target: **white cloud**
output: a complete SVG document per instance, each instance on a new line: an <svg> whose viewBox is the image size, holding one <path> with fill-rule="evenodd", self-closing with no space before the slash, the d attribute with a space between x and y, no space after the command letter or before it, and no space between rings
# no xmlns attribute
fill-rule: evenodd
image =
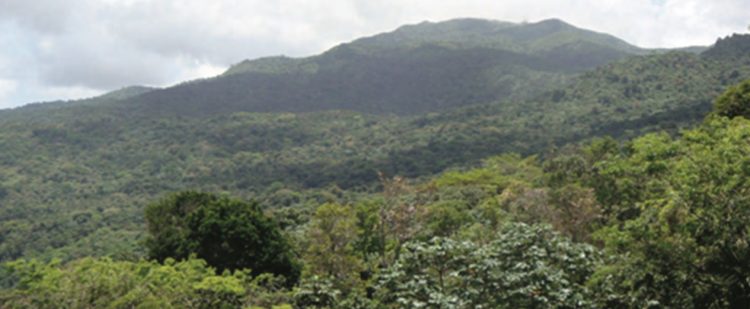
<svg viewBox="0 0 750 309"><path fill-rule="evenodd" d="M70 13L76 10L79 5L84 3L80 1L37 0L32 2L25 0L4 0L0 2L0 19L13 20L24 26L40 32L51 33L59 33L63 31Z"/></svg>
<svg viewBox="0 0 750 309"><path fill-rule="evenodd" d="M207 63L196 62L191 65L186 65L187 69L180 74L180 75L185 77L186 80L205 78L212 77L223 73L227 68L222 66L217 66Z"/></svg>
<svg viewBox="0 0 750 309"><path fill-rule="evenodd" d="M459 0L279 0L218 0L214 1L188 0L159 1L153 0L0 0L0 57L9 61L0 68L0 79L13 81L17 88L3 100L17 105L59 94L66 97L100 92L134 84L164 86L191 78L210 76L243 59L282 54L300 56L315 54L342 42L393 29L401 25L427 20L436 21L460 17L476 17L519 22L558 17L580 27L610 33L643 47L670 47L711 44L718 37L744 31L750 21L750 1L744 0Z"/></svg>
<svg viewBox="0 0 750 309"><path fill-rule="evenodd" d="M5 101L11 94L11 93L15 91L17 87L17 82L10 80L0 79L0 108L10 107L13 105L7 104L6 105Z"/></svg>
<svg viewBox="0 0 750 309"><path fill-rule="evenodd" d="M93 97L102 94L102 91L92 89L84 87L46 87L43 91L42 95L48 100L64 100Z"/></svg>

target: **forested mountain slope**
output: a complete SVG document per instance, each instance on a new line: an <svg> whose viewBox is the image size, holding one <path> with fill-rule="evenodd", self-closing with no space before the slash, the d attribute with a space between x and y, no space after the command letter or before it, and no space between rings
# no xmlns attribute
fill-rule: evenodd
<svg viewBox="0 0 750 309"><path fill-rule="evenodd" d="M521 96L531 99L507 99L420 115L401 117L343 111L300 113L238 113L231 100L224 102L220 86L211 105L172 106L169 111L149 108L163 103L147 101L146 96L159 96L172 90L136 89L123 94L84 101L33 106L0 113L0 235L0 260L29 256L57 256L68 257L138 252L136 239L142 232L142 207L146 202L167 192L190 189L229 193L244 198L258 198L267 208L307 202L305 190L323 188L335 196L370 190L378 184L378 170L388 175L424 177L454 166L470 166L488 155L511 151L527 154L542 153L550 147L603 134L629 136L655 129L686 127L704 116L713 97L728 85L750 76L748 57L709 56L710 51L703 55L679 52L628 57L569 78L562 87L545 84ZM190 97L210 94L191 86L245 75L237 71L212 81L196 81L174 88L191 89ZM502 53L549 51L540 43ZM532 26L489 23L500 30ZM469 82L461 92L472 96L478 86ZM424 59L402 49L403 59ZM315 190L309 200L326 200ZM735 36L726 42L748 40L747 36ZM491 50L494 43L476 46ZM287 87L273 93L283 96ZM238 78L238 89L247 85ZM454 52L449 45L439 49ZM407 110L411 103L399 102ZM743 48L739 42L731 48ZM206 108L216 112L201 113ZM461 50L471 56L473 51Z"/></svg>
<svg viewBox="0 0 750 309"><path fill-rule="evenodd" d="M461 19L438 23L425 23L402 27L394 31L340 45L320 55L306 58L273 57L239 63L217 78L192 82L149 93L131 100L145 114L201 116L241 111L256 112L309 112L341 109L378 114L410 115L443 110L448 108L503 100L528 98L540 90L563 84L566 79L574 74L627 56L647 52L614 37L574 27L559 20L549 20L527 24L516 24L474 19Z"/></svg>
<svg viewBox="0 0 750 309"><path fill-rule="evenodd" d="M650 133L622 143L610 138L596 138L583 144L570 144L543 157L506 154L487 158L476 168L449 171L419 180L381 176L381 191L358 195L338 190L319 190L314 194L276 193L265 215L258 203L222 195L190 191L167 194L145 206L147 260L131 256L108 258L85 257L67 262L22 259L6 263L0 270L0 306L10 308L168 307L229 308L507 308L747 308L750 304L748 228L750 217L750 79L731 87L715 100L712 112L696 126L673 136L666 132Z"/></svg>

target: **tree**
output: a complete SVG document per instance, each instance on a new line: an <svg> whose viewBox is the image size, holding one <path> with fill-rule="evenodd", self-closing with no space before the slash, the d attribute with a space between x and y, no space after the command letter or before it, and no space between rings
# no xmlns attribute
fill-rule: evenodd
<svg viewBox="0 0 750 309"><path fill-rule="evenodd" d="M464 201L456 200L446 200L434 203L427 206L424 221L424 228L422 232L432 236L450 237L466 224L471 222L472 218L466 208Z"/></svg>
<svg viewBox="0 0 750 309"><path fill-rule="evenodd" d="M391 178L386 177L380 172L379 176L383 189L384 202L378 211L378 231L379 243L382 244L380 253L381 263L388 264L391 262L391 258L397 258L401 247L404 243L414 237L421 227L419 219L424 209L421 204L414 200L412 196L414 190L405 178L398 176ZM389 244L393 247L393 257L387 256Z"/></svg>
<svg viewBox="0 0 750 309"><path fill-rule="evenodd" d="M592 189L586 188L576 185L567 185L552 191L550 195L551 202L554 206L554 216L545 218L556 229L577 242L590 240L589 237L593 230L598 227L597 224L600 219L600 207L597 203Z"/></svg>
<svg viewBox="0 0 750 309"><path fill-rule="evenodd" d="M357 237L356 215L351 207L334 204L324 204L319 207L313 217L306 234L308 243L304 256L309 273L323 277L334 279L338 289L345 291L351 289L357 282L362 267L361 262L355 254L353 245Z"/></svg>
<svg viewBox="0 0 750 309"><path fill-rule="evenodd" d="M3 265L17 282L13 290L6 294L0 293L0 307L5 308L195 308L239 308L245 301L247 274L241 271L216 275L214 270L203 261L198 259L188 259L178 262L168 258L162 265L152 261L127 262L108 259L85 258L62 265L57 260L47 264L34 260L29 261L19 260Z"/></svg>
<svg viewBox="0 0 750 309"><path fill-rule="evenodd" d="M737 117L739 116L750 119L750 80L747 80L739 84L731 87L719 97L717 99L714 105L714 112L719 115L731 118Z"/></svg>
<svg viewBox="0 0 750 309"><path fill-rule="evenodd" d="M378 294L382 303L407 308L584 308L593 306L587 300L589 293L585 283L599 263L600 256L592 246L574 243L545 226L515 223L502 226L493 241L483 245L471 242L438 237L426 242L410 242L405 245L403 253L394 264L380 273Z"/></svg>
<svg viewBox="0 0 750 309"><path fill-rule="evenodd" d="M215 195L188 191L171 195L146 207L145 214L149 236L145 239L149 257L161 262L168 258L185 259L194 253L219 271L250 268L253 274L270 273L286 276L290 283L297 281L299 274L299 267L292 255L289 244L280 231L275 221L265 216L255 202L245 202Z"/></svg>
<svg viewBox="0 0 750 309"><path fill-rule="evenodd" d="M750 134L750 121L741 117L730 120L722 117L712 117L700 128L684 132L680 140L659 139L649 135L634 141L633 151L624 159L611 162L617 169L629 171L631 177L644 185L630 202L639 210L637 216L617 222L600 232L610 253L617 258L610 265L599 270L592 285L608 296L602 307L642 307L652 305L677 308L750 308L750 230L747 224L750 219L750 146L747 139Z"/></svg>
<svg viewBox="0 0 750 309"><path fill-rule="evenodd" d="M297 308L334 308L338 301L339 301L341 292L333 287L333 285L328 279L312 276L312 277L304 279L302 281L299 288L295 291L294 302Z"/></svg>

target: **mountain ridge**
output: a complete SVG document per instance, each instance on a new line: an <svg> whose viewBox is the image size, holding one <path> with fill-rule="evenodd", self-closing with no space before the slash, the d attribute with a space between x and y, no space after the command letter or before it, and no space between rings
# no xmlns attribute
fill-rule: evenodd
<svg viewBox="0 0 750 309"><path fill-rule="evenodd" d="M486 92L495 93L494 97L485 93L486 102L477 101L470 97L456 98L444 97L438 100L463 101L458 106L467 104L486 103L497 100L529 99L529 89L513 92L527 83L537 86L547 81L559 86L563 84L560 80L575 74L628 56L659 52L667 52L674 49L643 49L611 35L577 27L555 18L547 19L532 23L515 23L475 18L460 18L437 22L423 22L399 27L394 30L340 44L318 55L299 58L284 56L272 56L243 61L231 66L223 73L215 77L188 81L169 87L141 93L122 99L131 99L130 106L137 105L146 115L151 112L146 104L154 105L161 115L169 107L178 107L176 103L168 103L163 107L156 106L164 101L179 100L183 97L188 97L199 105L204 104L211 106L202 110L211 113L215 109L216 101L232 101L234 106L223 112L242 111L261 111L301 112L317 110L313 104L305 104L306 108L300 108L303 100L338 101L330 106L322 106L322 110L339 108L376 113L415 114L434 111L426 101L432 100L429 96L414 99L425 106L409 111L401 111L400 107L412 102L399 102L390 106L378 106L369 110L361 105L376 105L389 98L382 98L354 106L348 105L353 96L334 97L320 96L321 92L332 92L321 85L310 85L310 77L326 69L352 66L351 61L372 60L373 57L357 58L357 54L383 53L382 49L409 52L419 47L430 46L436 49L450 50L481 49L486 48L490 51L503 51L498 55L484 55L497 58L505 56L518 60L519 54L530 58L524 61L531 64L544 63L550 64L547 70L528 69L522 64L507 68L487 69L474 75L484 75L487 84L511 80L508 84L491 86ZM265 83L272 82L267 79L281 76L300 79L296 85L285 85L280 88L311 86L283 102L274 102L273 93L263 93L263 89L257 90L264 98L251 98L257 94L231 88L271 87L253 84L266 77ZM225 92L233 94L226 100L201 96L200 90L187 89L209 84L228 77L227 83L246 84L225 87ZM373 76L377 78L393 79L392 73L382 72ZM237 75L256 74L247 81L237 81ZM147 103L139 104L135 98L145 95ZM459 78L450 72L442 72L446 78ZM455 107L456 105L437 104L438 109ZM689 47L688 51L701 52L702 47ZM186 106L184 110L201 110L198 106ZM346 81L337 81L340 87L349 87ZM445 61L458 59L457 55L448 57ZM370 70L367 66L361 66L360 71ZM264 100L269 101L268 107L262 107ZM361 72L349 73L356 78ZM401 63L389 63L397 68ZM510 37L515 37L519 42L514 42ZM507 62L499 61L504 66Z"/></svg>
<svg viewBox="0 0 750 309"><path fill-rule="evenodd" d="M359 39L336 46L318 55L304 58L270 57L244 61L229 68L225 73L214 78L179 85L145 94L132 104L144 114L164 115L178 111L189 116L197 116L236 112L306 112L339 109L378 114L416 115L465 105L515 99L528 99L543 85L560 86L568 78L588 69L629 56L644 53L641 49L611 36L574 27L559 20L545 20L537 23L516 24L475 19L458 19L442 22L403 26L393 31Z"/></svg>

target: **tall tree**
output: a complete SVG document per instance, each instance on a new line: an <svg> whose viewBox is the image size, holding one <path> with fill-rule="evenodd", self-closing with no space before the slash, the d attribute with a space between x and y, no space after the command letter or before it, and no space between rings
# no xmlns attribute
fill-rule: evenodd
<svg viewBox="0 0 750 309"><path fill-rule="evenodd" d="M357 237L356 215L351 207L334 204L324 204L316 210L306 234L308 243L304 256L308 268L305 270L311 274L334 279L337 287L342 290L348 290L356 283L362 268L361 262L355 254L353 245Z"/></svg>
<svg viewBox="0 0 750 309"><path fill-rule="evenodd" d="M251 269L254 274L271 273L285 276L290 282L296 282L299 276L299 267L294 259L288 243L274 220L264 215L257 203L237 200L205 193L188 191L175 194L147 206L145 213L149 235L146 241L149 257L161 261L167 258L186 259L193 253L219 270Z"/></svg>

